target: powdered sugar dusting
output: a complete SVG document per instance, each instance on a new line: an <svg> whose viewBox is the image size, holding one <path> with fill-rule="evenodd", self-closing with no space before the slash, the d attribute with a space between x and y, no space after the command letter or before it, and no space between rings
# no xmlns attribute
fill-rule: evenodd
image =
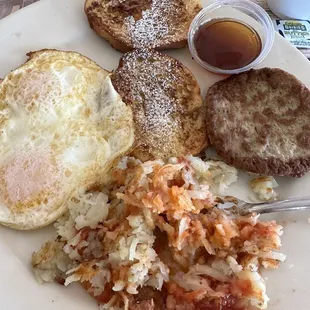
<svg viewBox="0 0 310 310"><path fill-rule="evenodd" d="M175 86L178 82L178 78L176 73L177 65L177 61L171 58L167 57L155 52L151 52L147 50L139 51L135 51L124 56L124 66L118 69L115 74L116 80L120 77L124 95L129 97L133 103L132 106L134 110L135 122L138 127L138 133L145 145L152 154L156 154L159 157L165 156L168 152L173 152L177 147L175 144L176 136L180 130L180 120L176 117L176 113L180 113L181 107L175 95Z"/></svg>
<svg viewBox="0 0 310 310"><path fill-rule="evenodd" d="M142 12L142 18L136 21L133 16L128 16L125 20L125 25L127 25L129 35L130 35L132 42L134 48L139 48L143 47L154 48L165 43L169 42L170 37L169 34L175 33L176 29L176 24L171 19L174 14L180 12L180 8L175 1L167 0L153 0L150 9L146 10Z"/></svg>

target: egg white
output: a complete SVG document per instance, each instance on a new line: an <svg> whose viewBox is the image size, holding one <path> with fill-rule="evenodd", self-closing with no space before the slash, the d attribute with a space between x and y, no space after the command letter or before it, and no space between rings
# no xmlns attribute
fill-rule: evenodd
<svg viewBox="0 0 310 310"><path fill-rule="evenodd" d="M116 158L125 153L132 145L134 138L133 120L130 108L125 105L112 86L109 73L87 58L77 53L52 50L45 50L31 53L29 61L9 74L0 85L0 223L19 229L35 229L50 224L65 212L68 200L74 192L101 181L105 172Z"/></svg>

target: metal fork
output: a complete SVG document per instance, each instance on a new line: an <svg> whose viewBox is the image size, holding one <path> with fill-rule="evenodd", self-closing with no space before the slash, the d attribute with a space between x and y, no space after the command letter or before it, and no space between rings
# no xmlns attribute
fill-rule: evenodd
<svg viewBox="0 0 310 310"><path fill-rule="evenodd" d="M296 211L310 209L310 196L306 197L294 198L269 202L257 203L248 203L242 200L238 199L238 205L237 212L241 215L247 215L251 213L258 213L262 214L278 212L287 211Z"/></svg>

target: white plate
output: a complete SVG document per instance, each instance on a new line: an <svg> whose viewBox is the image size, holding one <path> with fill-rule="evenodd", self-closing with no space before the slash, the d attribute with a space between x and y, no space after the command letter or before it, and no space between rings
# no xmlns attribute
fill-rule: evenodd
<svg viewBox="0 0 310 310"><path fill-rule="evenodd" d="M8 17L0 22L0 76L4 76L11 70L24 62L28 51L44 48L54 48L77 51L89 57L108 70L112 70L116 68L121 54L112 49L109 45L94 34L89 27L83 11L84 0L43 0L22 10ZM53 230L49 228L33 232L18 232L0 226L0 309L7 310L57 310L63 309L70 310L82 309L87 310L96 309L96 303L79 287L74 286L67 288L54 284L38 285L31 272L30 265L30 257L32 252L38 248L42 242L52 236ZM284 224L283 250L288 256L287 262L275 271L264 273L267 278L268 292L271 299L268 309L275 310L310 310L310 263L310 225L307 220L310 216L310 212L276 215L272 216ZM292 46L281 37L277 35L275 44L270 54L261 66L280 67L294 74L310 87L310 62ZM178 51L170 51L169 54L179 59L193 71L199 82L204 94L209 86L223 77L209 73L197 65L186 48ZM301 179L283 178L277 179L280 184L279 192L284 197L310 195L310 173ZM239 183L231 188L232 193L239 197L248 198L249 194L246 173L239 178Z"/></svg>

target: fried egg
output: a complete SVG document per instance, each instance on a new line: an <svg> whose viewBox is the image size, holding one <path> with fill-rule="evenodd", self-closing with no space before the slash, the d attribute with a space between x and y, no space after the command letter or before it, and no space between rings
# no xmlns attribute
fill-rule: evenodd
<svg viewBox="0 0 310 310"><path fill-rule="evenodd" d="M89 59L77 53L52 50L42 50L42 51L28 53L29 60L23 65L9 74L0 85L0 223L18 229L36 229L47 225L54 221L66 211L68 201L73 194L103 180L105 173L115 160L131 148L134 138L134 128L131 110L123 102L113 87L108 72Z"/></svg>

